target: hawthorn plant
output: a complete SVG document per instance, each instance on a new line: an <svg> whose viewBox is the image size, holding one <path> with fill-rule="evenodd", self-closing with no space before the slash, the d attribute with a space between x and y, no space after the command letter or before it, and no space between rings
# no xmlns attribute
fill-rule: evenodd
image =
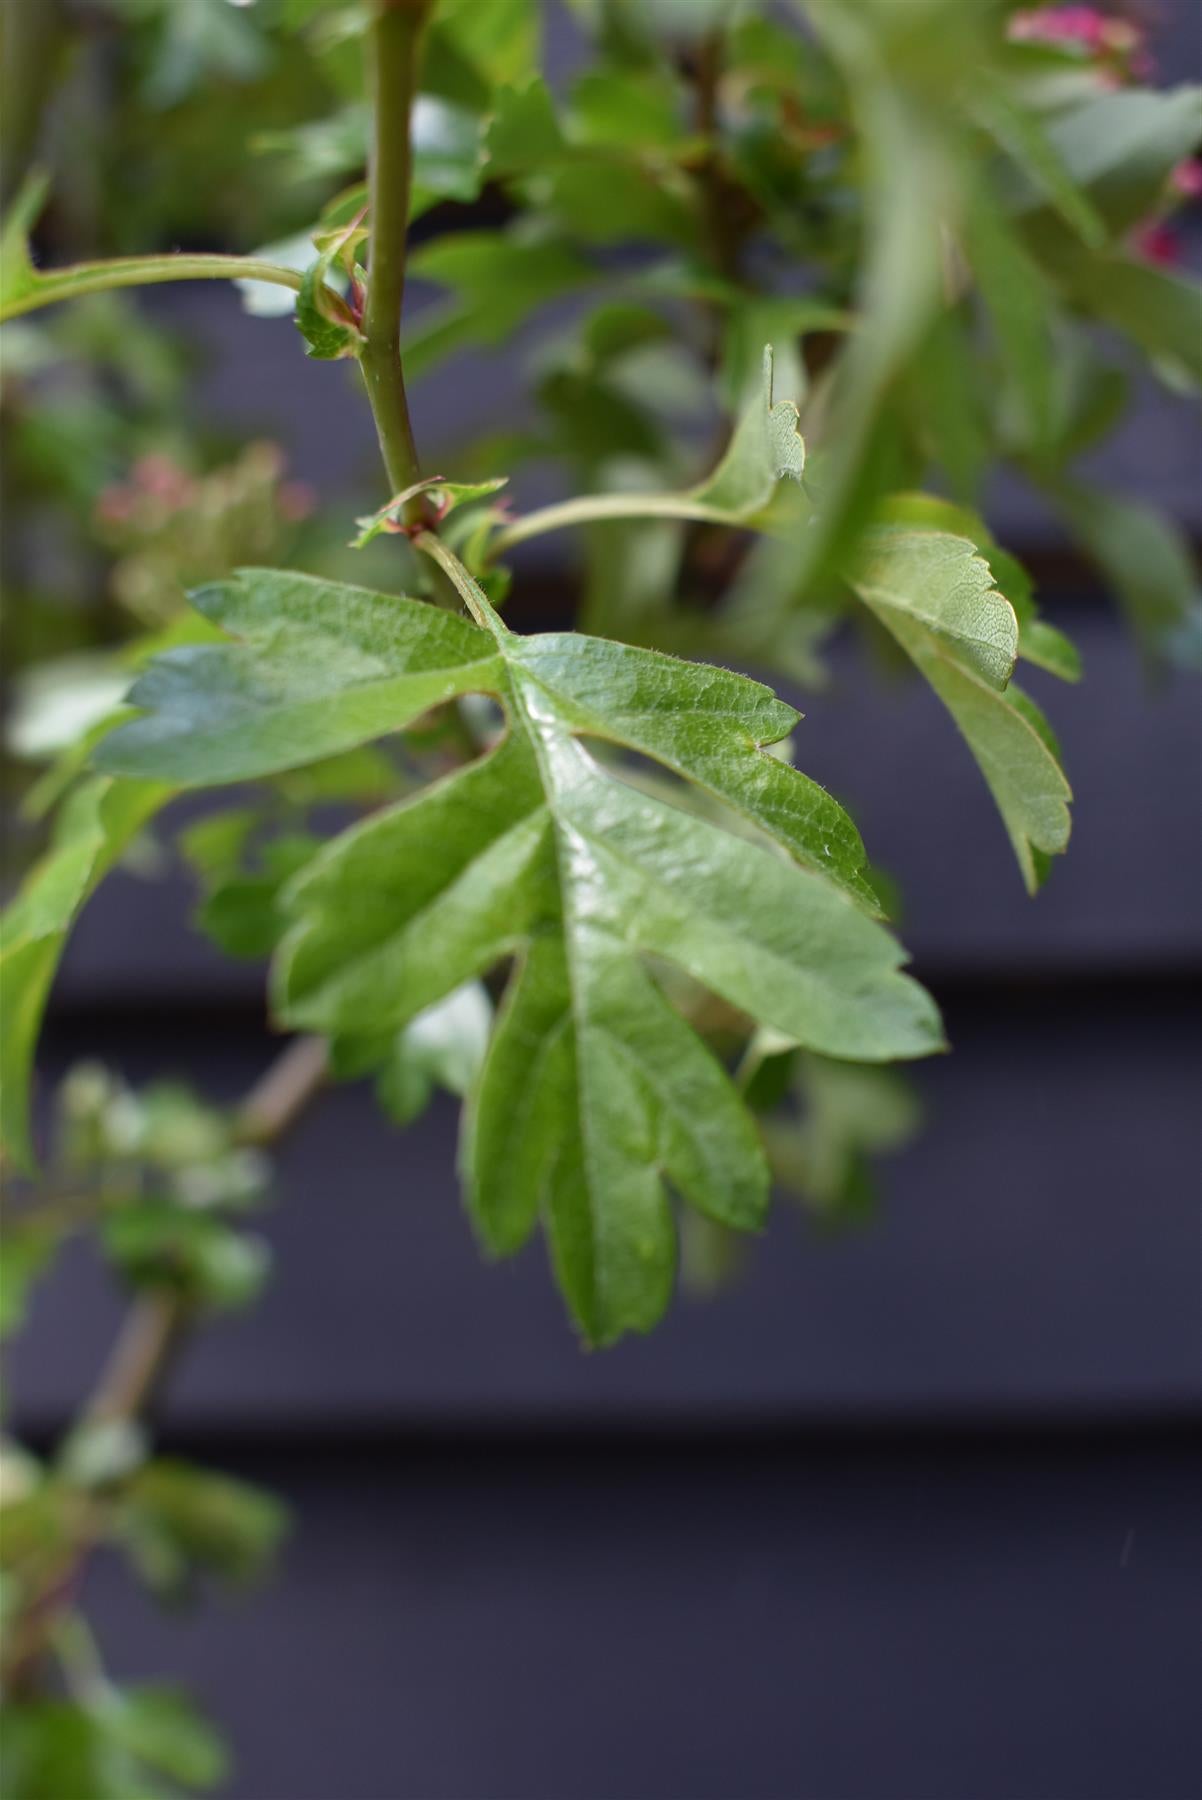
<svg viewBox="0 0 1202 1800"><path fill-rule="evenodd" d="M1080 659L979 511L984 478L999 465L1036 487L1106 576L1149 659L1196 657L1197 617L1189 559L1172 527L1147 507L1092 487L1075 465L1117 423L1137 363L1178 392L1202 382L1198 289L1163 261L1169 210L1197 189L1198 91L1149 88L1141 34L1123 17L952 0L807 0L793 11L742 0L574 0L576 70L548 81L534 0L262 0L254 16L203 0L188 54L237 73L285 43L329 78L327 113L273 132L271 150L329 189L301 239L250 254L151 253L40 268L29 249L47 187L35 171L15 195L0 245L0 320L143 283L229 278L256 312L292 311L309 357L357 362L380 449L382 507L359 520L352 549L304 568L238 567L210 543L213 576L178 607L160 543L136 565L144 630L119 652L129 691L94 707L32 793L51 839L3 917L3 1136L13 1178L3 1263L6 1328L67 1235L89 1229L136 1296L126 1329L78 1423L51 1457L5 1450L4 1668L12 1797L162 1795L220 1780L221 1747L176 1693L112 1685L77 1604L78 1575L96 1546L118 1543L151 1584L175 1592L205 1569L239 1576L267 1557L282 1527L275 1503L236 1482L152 1454L147 1418L176 1346L211 1313L254 1299L266 1254L245 1223L267 1188L266 1150L328 1081L369 1077L400 1126L442 1085L463 1096L458 1170L480 1245L509 1255L541 1229L568 1312L592 1345L651 1328L670 1304L681 1225L720 1236L761 1227L774 1180L825 1207L857 1202L870 1155L910 1128L909 1101L886 1066L944 1048L937 1006L910 973L854 820L805 770L805 727L771 685L813 681L825 638L846 617L926 679L977 763L1032 894L1068 843L1070 790L1051 725L1014 675L1020 664L1075 682ZM230 955L271 956L269 1012L290 1043L240 1109L223 1110L170 1083L136 1091L98 1067L74 1071L60 1091L40 1176L29 1107L39 1025L67 934L98 883L152 831L189 863L202 893L198 923ZM462 349L505 345L534 321L530 407L435 468L414 431L407 386ZM581 569L577 630L523 629L522 545L563 532ZM154 93L182 77L178 14L145 5L163 35L145 77ZM563 497L531 511L511 502L528 465L553 468ZM445 291L402 325L407 273ZM349 556L367 559L375 581L348 581Z"/></svg>

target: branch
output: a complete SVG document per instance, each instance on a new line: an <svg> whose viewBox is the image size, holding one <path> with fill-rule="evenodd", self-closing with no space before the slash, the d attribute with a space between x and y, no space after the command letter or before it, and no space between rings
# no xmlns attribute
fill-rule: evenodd
<svg viewBox="0 0 1202 1800"><path fill-rule="evenodd" d="M410 129L423 29L431 0L379 0L370 42L370 87L373 116L369 213L371 230L367 292L362 321L364 344L360 359L391 491L396 494L420 481L420 467L409 414L400 347L400 326L404 289L412 159ZM422 503L419 495L408 504L409 523L421 517Z"/></svg>
<svg viewBox="0 0 1202 1800"><path fill-rule="evenodd" d="M154 1403L190 1323L190 1309L186 1300L171 1291L159 1289L139 1297L130 1310L83 1416L87 1422L132 1420ZM313 1036L294 1039L242 1101L234 1136L237 1143L262 1147L280 1140L321 1088L328 1068L325 1041Z"/></svg>
<svg viewBox="0 0 1202 1800"><path fill-rule="evenodd" d="M159 1289L140 1296L132 1305L82 1417L83 1426L133 1422L153 1407L192 1322L192 1310L186 1299L168 1289ZM326 1045L319 1037L295 1038L248 1093L240 1108L234 1139L242 1144L260 1146L276 1142L292 1127L322 1086L327 1072ZM98 1526L91 1508L84 1512L78 1538L14 1623L1 1674L6 1691L16 1692L27 1682L51 1639L59 1615L72 1601L83 1566L95 1546Z"/></svg>
<svg viewBox="0 0 1202 1800"><path fill-rule="evenodd" d="M40 273L33 269L0 304L0 323L58 302L101 291L184 280L212 279L255 280L300 291L302 276L295 271L252 257L206 253L193 255L172 253L80 263Z"/></svg>

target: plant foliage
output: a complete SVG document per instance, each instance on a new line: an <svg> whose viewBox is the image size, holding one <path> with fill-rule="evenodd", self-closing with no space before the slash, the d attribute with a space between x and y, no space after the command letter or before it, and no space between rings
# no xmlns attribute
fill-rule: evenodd
<svg viewBox="0 0 1202 1800"><path fill-rule="evenodd" d="M1069 844L1071 792L1051 723L1021 683L1082 678L1074 643L1040 612L1031 576L996 536L987 504L997 472L1037 493L1110 586L1148 667L1202 662L1195 570L1178 527L1142 501L1099 488L1092 458L1149 383L1174 407L1202 384L1200 290L1175 264L1175 209L1202 191L1199 90L1153 86L1141 25L1113 14L976 0L571 0L581 60L567 75L547 50L537 1L101 0L6 18L0 258L13 789L20 797L15 891L0 921L2 1142L15 1200L7 1201L0 1326L19 1330L62 1244L86 1231L132 1298L134 1341L158 1345L134 1384L105 1378L58 1449L41 1459L6 1439L1 1472L6 1782L16 1800L178 1795L220 1783L226 1759L212 1732L173 1691L112 1685L74 1597L86 1558L108 1545L168 1598L267 1567L284 1530L279 1506L238 1481L156 1454L143 1415L183 1331L258 1297L271 1257L252 1221L270 1186L265 1150L325 1080L372 1080L386 1118L403 1129L441 1088L461 1100L459 1166L468 1213L487 1252L514 1253L542 1226L568 1310L590 1344L654 1326L684 1276L709 1283L764 1220L773 1184L832 1227L871 1210L874 1162L913 1134L919 1108L894 1064L943 1047L938 1013L885 922L895 896L840 803L802 770L821 747L786 694L825 679L825 644L844 624L922 679L965 740L1033 894ZM292 1043L240 1110L217 1108L175 1081L138 1089L92 1065L38 1095L38 1033L72 926L114 867L187 869L198 926L225 954L270 962L268 1012ZM191 347L118 290L177 280L231 280L260 332L296 325L298 391L308 357L361 371L388 477L319 498L287 477L280 452L183 426ZM433 465L409 416L409 391L443 364L457 369ZM473 358L501 355L522 399L475 427ZM558 532L559 617L533 632L528 574ZM905 806L934 804L899 767ZM98 132L92 93L118 102Z"/></svg>

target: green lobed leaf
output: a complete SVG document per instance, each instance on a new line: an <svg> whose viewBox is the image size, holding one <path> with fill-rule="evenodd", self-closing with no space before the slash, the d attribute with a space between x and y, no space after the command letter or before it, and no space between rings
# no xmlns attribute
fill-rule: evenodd
<svg viewBox="0 0 1202 1800"><path fill-rule="evenodd" d="M85 782L70 796L62 809L51 850L34 868L0 921L0 980L4 997L0 1027L0 1143L20 1167L29 1168L33 1161L28 1119L31 1074L36 1041L49 991L68 931L87 898L140 830L170 797L172 789L157 778L127 781L96 777Z"/></svg>
<svg viewBox="0 0 1202 1800"><path fill-rule="evenodd" d="M828 794L765 750L794 726L797 714L748 677L570 633L523 638L508 632L465 576L481 627L414 603L266 573L244 573L217 604L227 623L251 638L246 648L222 647L208 665L191 660L135 699L158 709L105 742L108 766L192 766L194 779L232 780L319 755L330 719L365 736L400 725L419 704L469 691L492 693L504 706L509 730L491 752L419 795L345 832L295 880L284 900L295 923L278 956L273 989L281 1018L334 1035L395 1033L451 991L511 957L517 966L466 1115L463 1162L471 1209L485 1243L499 1252L516 1248L544 1212L558 1274L585 1335L600 1342L651 1325L663 1310L673 1278L674 1234L665 1183L715 1218L745 1229L759 1223L768 1194L755 1132L723 1068L662 995L642 957L665 958L742 1010L824 1053L872 1060L927 1053L940 1045L938 1018L924 992L898 970L899 949L861 907L871 900L858 833ZM776 840L787 856L633 789L588 754L590 737L651 759L724 801ZM256 620L274 619L270 657Z"/></svg>
<svg viewBox="0 0 1202 1800"><path fill-rule="evenodd" d="M1068 846L1070 792L1046 721L1030 698L999 680L1015 628L1013 611L1002 597L982 591L979 569L986 569L971 542L905 526L881 526L866 534L864 555L847 577L853 589L909 655L954 717L987 781L1006 826L1027 887L1033 893L1047 875L1048 859ZM962 572L962 586L953 578L957 560Z"/></svg>
<svg viewBox="0 0 1202 1800"><path fill-rule="evenodd" d="M181 786L203 786L250 778L305 764L400 728L438 703L488 686L494 647L467 621L414 600L375 593L286 571L256 570L201 590L191 598L197 609L241 642L241 647L227 644L186 647L158 658L130 689L129 702L147 713L98 746L96 766L154 769Z"/></svg>

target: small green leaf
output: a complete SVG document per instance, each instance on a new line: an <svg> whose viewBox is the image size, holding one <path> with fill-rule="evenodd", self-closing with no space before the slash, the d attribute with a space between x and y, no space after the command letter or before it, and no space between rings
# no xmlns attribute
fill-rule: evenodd
<svg viewBox="0 0 1202 1800"><path fill-rule="evenodd" d="M1013 383L1028 440L1040 451L1048 449L1052 438L1055 361L1051 327L1056 296L1051 283L1020 239L991 190L977 194L966 221L966 250L990 319L1004 369Z"/></svg>
<svg viewBox="0 0 1202 1800"><path fill-rule="evenodd" d="M271 1253L265 1240L234 1228L210 1211L190 1210L170 1199L143 1199L120 1205L104 1219L100 1238L106 1255L132 1287L178 1292L191 1303L219 1311L244 1309L257 1299L270 1273Z"/></svg>
<svg viewBox="0 0 1202 1800"><path fill-rule="evenodd" d="M1009 650L1014 612L1000 596L981 591L979 569L984 566L970 542L952 537L938 549L932 544L916 547L912 538L936 539L942 534L913 532L909 527L883 526L868 534L863 562L848 575L852 587L907 652L954 717L984 775L1003 818L1028 889L1034 892L1047 873L1047 858L1066 849L1070 826L1068 806L1071 795L1046 722L1032 701L1012 687L1001 693L998 677ZM958 593L950 576L958 559L964 575L965 590ZM932 569L940 576L934 603L927 585ZM971 623L979 608L980 629Z"/></svg>
<svg viewBox="0 0 1202 1800"><path fill-rule="evenodd" d="M383 533L400 530L403 511L408 502L420 494L428 494L440 521L463 506L491 496L507 485L508 477L498 477L476 483L456 483L437 478L424 479L394 497L374 514L356 519L360 529L350 546L359 550Z"/></svg>
<svg viewBox="0 0 1202 1800"><path fill-rule="evenodd" d="M735 523L750 520L768 504L779 481L786 478L800 482L805 468L805 445L798 428L799 416L795 402L773 400L773 350L765 345L762 356L761 392L753 396L741 415L726 452L714 473L690 493L698 509Z"/></svg>
<svg viewBox="0 0 1202 1800"><path fill-rule="evenodd" d="M29 252L29 235L43 208L49 187L49 177L42 171L35 171L28 176L14 198L0 229L0 318L8 318L25 309L21 303L36 293L41 278L34 268Z"/></svg>
<svg viewBox="0 0 1202 1800"><path fill-rule="evenodd" d="M1010 681L1018 651L1018 624L1012 605L994 586L992 571L969 540L942 532L894 527L866 535L866 550L857 563L852 578L856 593L881 616L901 615L936 640L941 649L1000 692Z"/></svg>
<svg viewBox="0 0 1202 1800"><path fill-rule="evenodd" d="M427 1106L436 1086L463 1098L475 1084L483 1064L492 1023L492 1007L483 984L472 980L425 1010L394 1035L377 1081L377 1092L383 1108L398 1124L408 1124Z"/></svg>
<svg viewBox="0 0 1202 1800"><path fill-rule="evenodd" d="M353 277L354 250L367 238L367 229L355 220L347 225L322 234L315 241L320 253L303 275L296 305L295 322L305 340L309 358L332 360L358 356L363 341L355 317L347 303L328 283L329 274L336 267L349 277Z"/></svg>
<svg viewBox="0 0 1202 1800"><path fill-rule="evenodd" d="M895 524L911 524L970 540L987 564L994 582L1014 611L1018 625L1018 657L1064 680L1074 682L1081 678L1081 659L1075 645L1065 635L1038 616L1031 579L1019 561L999 546L981 517L972 510L926 493L892 495L880 510L880 516Z"/></svg>
<svg viewBox="0 0 1202 1800"><path fill-rule="evenodd" d="M284 928L277 902L281 889L320 848L320 840L302 832L286 833L266 841L251 860L243 857L245 840L255 821L250 813L235 813L204 820L180 836L181 848L201 877L204 897L195 917L196 924L226 955L258 959L270 955Z"/></svg>

